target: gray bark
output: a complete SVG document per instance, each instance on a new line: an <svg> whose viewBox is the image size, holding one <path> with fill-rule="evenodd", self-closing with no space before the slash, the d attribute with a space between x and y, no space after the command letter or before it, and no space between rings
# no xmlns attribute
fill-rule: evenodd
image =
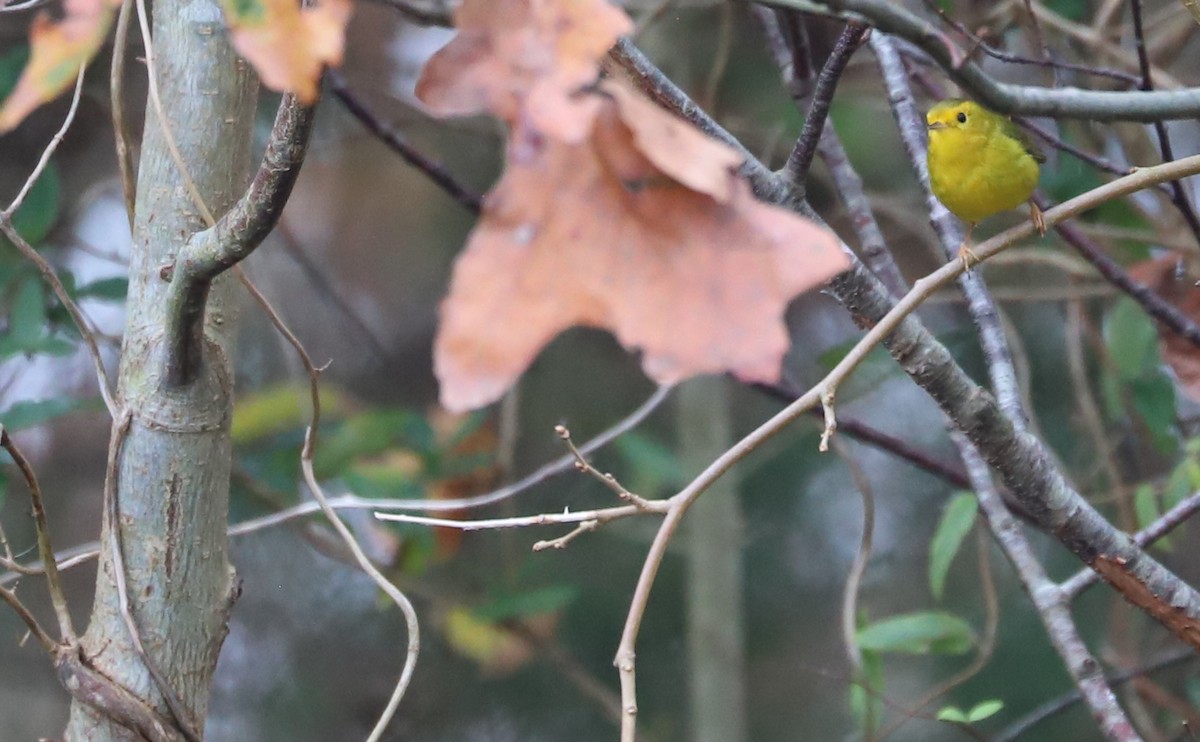
<svg viewBox="0 0 1200 742"><path fill-rule="evenodd" d="M230 277L217 278L208 297L203 358L198 376L182 387L168 383L164 366L167 284L162 275L190 235L206 227L169 152L154 107L148 106L139 175L127 321L118 386L119 404L133 416L119 452L116 487L120 524L105 521L95 603L82 646L85 662L171 719L170 711L134 647L119 608L109 532L119 524L128 590L134 618L147 652L185 708L192 724L202 733L212 675L237 587L227 556L226 528L231 447L232 357L237 312ZM187 168L207 206L217 215L226 211L246 186L258 83L251 69L232 52L218 6L210 0L158 0L155 4L153 30L160 91L167 118ZM72 707L66 737L67 742L132 742L143 738L77 698Z"/></svg>

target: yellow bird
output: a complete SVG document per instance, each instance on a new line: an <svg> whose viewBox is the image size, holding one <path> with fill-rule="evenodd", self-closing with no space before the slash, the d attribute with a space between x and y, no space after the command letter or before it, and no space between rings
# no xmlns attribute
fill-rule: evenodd
<svg viewBox="0 0 1200 742"><path fill-rule="evenodd" d="M967 234L958 252L966 270L979 261L967 245L976 223L997 213L1013 209L1028 201L1032 220L1040 235L1046 228L1041 211L1031 199L1039 178L1039 163L1045 162L1045 157L1008 118L968 100L948 99L935 104L927 114L929 141L927 161L933 193L951 212L968 224Z"/></svg>

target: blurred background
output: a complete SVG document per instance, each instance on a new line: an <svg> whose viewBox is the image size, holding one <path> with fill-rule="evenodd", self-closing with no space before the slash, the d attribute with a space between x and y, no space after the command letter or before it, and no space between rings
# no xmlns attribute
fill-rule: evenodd
<svg viewBox="0 0 1200 742"><path fill-rule="evenodd" d="M990 538L964 537L936 598L929 583L931 544L962 469L936 406L882 353L875 353L839 393L838 416L901 442L951 473L939 474L844 432L837 452L818 454L818 421L801 423L753 454L683 522L654 589L638 646L639 727L646 741L699 739L716 724L742 727L729 740L861 740L867 720L884 729L987 649L989 599L1000 605L994 640L982 669L889 734L894 741L970 739L964 728L932 719L939 710L1002 700L1003 708L971 729L986 740L1073 687L1025 594ZM315 465L329 492L377 497L450 498L478 494L516 479L566 452L553 427L565 423L580 444L621 420L655 392L636 361L604 332L577 328L554 340L502 404L465 417L438 410L430 353L440 297L474 218L366 130L332 95L326 97L304 171L281 224L246 267L325 371L323 442ZM423 625L421 661L387 740L614 740L619 699L613 656L656 518L625 520L574 540L567 549L531 553L533 542L565 534L562 528L469 533L377 523L359 511L346 516L416 606ZM983 270L1000 304L1038 430L1075 484L1122 527L1134 529L1200 487L1189 379L1164 361L1151 320L1050 235L1010 251ZM232 560L245 584L217 670L207 741L307 742L363 739L386 701L404 658L404 623L316 518L233 538ZM63 312L7 242L0 245L0 294L6 325L0 340L0 418L35 461L59 549L88 543L98 536L107 427L88 362ZM780 389L764 390L717 378L687 382L638 427L595 455L595 463L642 497L668 497L726 447L781 408L781 392L807 389L860 337L846 312L819 292L799 298L788 311L793 340ZM129 237L114 156L106 48L88 74L77 120L17 219L23 233L64 271L116 364ZM761 28L742 4L681 0L630 4L641 47L763 161L781 166L804 121L764 45ZM491 119L436 121L424 114L411 93L420 65L452 32L414 24L383 1L358 3L348 34L345 79L356 96L474 192L485 192L501 169L503 132ZM232 524L303 501L298 462L307 410L304 370L258 308L245 301L239 353ZM898 137L873 55L857 52L836 94L831 119L861 176L892 250L909 281L933 269L940 254L919 187ZM1162 629L1101 586L1079 598L1074 611L1084 638L1112 672L1140 668L1166 655L1178 661L1120 689L1121 698L1147 739L1183 739L1179 720L1200 720L1197 666ZM1013 54L1031 56L1029 6L1056 58L1137 72L1125 2L939 2L911 7L932 19L939 9ZM51 738L63 729L68 701L49 663L12 613L0 610L0 740ZM1080 221L1089 234L1126 266L1176 252L1166 276L1188 285L1198 243L1166 199L1155 193L1104 206ZM842 595L863 527L863 489L875 505L874 546L860 590L858 622L864 629L903 614L935 612L954 619L929 641L882 638L869 654L873 692L857 692L841 625ZM1196 84L1197 25L1179 2L1146 3L1148 45L1155 65L1184 84ZM452 517L497 517L611 505L616 498L597 480L570 470L503 503ZM1122 166L1159 161L1150 127L1039 121L1053 135ZM0 201L12 199L66 113L66 98L43 108L0 142ZM974 329L957 291L948 289L921 310L922 318L977 379L987 381ZM0 520L18 556L36 557L24 484L6 466ZM1119 89L1128 83L981 57L986 70L1002 80ZM1050 153L1041 186L1058 201L1110 177L1076 157ZM0 14L0 92L8 91L28 56L24 38L32 11ZM1021 734L1023 741L1101 738L1077 703ZM1185 526L1154 554L1192 584L1200 577L1195 527ZM813 205L848 242L854 234L819 160L807 191ZM76 621L86 621L94 577L90 562L68 572ZM1056 580L1080 566L1054 540L1032 534L1038 553ZM808 17L804 23L818 67L841 30L838 22ZM125 112L140 131L145 94L144 67L129 63ZM729 704L698 705L689 690L716 671ZM1197 152L1196 122L1169 125L1176 157ZM19 592L39 613L48 611L38 579L25 579ZM265 140L278 98L263 92L257 137ZM1016 222L1014 215L983 225L977 238ZM723 569L734 579L705 581Z"/></svg>

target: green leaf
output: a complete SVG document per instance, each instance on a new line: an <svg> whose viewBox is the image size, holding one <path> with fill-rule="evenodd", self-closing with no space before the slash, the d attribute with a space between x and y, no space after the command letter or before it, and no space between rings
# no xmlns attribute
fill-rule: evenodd
<svg viewBox="0 0 1200 742"><path fill-rule="evenodd" d="M976 723L984 720L998 713L1004 706L1003 700L995 699L990 699L976 704L967 714L967 723Z"/></svg>
<svg viewBox="0 0 1200 742"><path fill-rule="evenodd" d="M37 276L28 276L18 286L10 311L7 337L15 348L23 348L36 344L47 332L47 311L44 286Z"/></svg>
<svg viewBox="0 0 1200 742"><path fill-rule="evenodd" d="M967 652L974 644L974 633L969 624L961 618L945 612L917 612L893 617L874 623L858 631L857 640L861 649L890 653L925 654L961 654Z"/></svg>
<svg viewBox="0 0 1200 742"><path fill-rule="evenodd" d="M502 596L483 606L477 608L472 611L473 615L482 620L494 622L515 618L555 613L563 609L578 598L580 591L577 586L569 584L560 584L525 592Z"/></svg>
<svg viewBox="0 0 1200 742"><path fill-rule="evenodd" d="M1109 311L1104 319L1103 336L1111 357L1120 377L1127 381L1139 378L1145 370L1157 364L1157 331L1144 312L1132 299L1122 298Z"/></svg>
<svg viewBox="0 0 1200 742"><path fill-rule="evenodd" d="M631 490L645 497L653 497L666 487L674 487L684 482L684 474L678 457L668 448L660 442L649 436L635 431L621 436L614 442L614 446L626 463L625 469L631 473L621 481Z"/></svg>
<svg viewBox="0 0 1200 742"><path fill-rule="evenodd" d="M31 50L28 44L20 43L15 45L10 50L0 55L0 100L6 99L12 92L29 60Z"/></svg>
<svg viewBox="0 0 1200 742"><path fill-rule="evenodd" d="M850 708L857 725L862 731L861 738L871 739L883 713L883 696L885 688L885 680L882 654L866 650L861 652L863 663L863 680L870 689L864 688L862 681L851 684L849 691Z"/></svg>
<svg viewBox="0 0 1200 742"><path fill-rule="evenodd" d="M350 490L363 497L397 499L420 499L425 493L424 486L415 477L413 472L391 464L359 464L348 469L341 475Z"/></svg>
<svg viewBox="0 0 1200 742"><path fill-rule="evenodd" d="M888 378L897 376L901 373L899 367L883 347L877 346L869 352L851 376L838 387L838 399L849 401L863 396L881 386ZM832 347L819 355L819 362L825 370L832 370L852 349L857 341L852 340Z"/></svg>
<svg viewBox="0 0 1200 742"><path fill-rule="evenodd" d="M1179 445L1175 434L1176 412L1175 385L1166 374L1159 372L1152 372L1126 382L1131 393L1133 405L1141 416L1151 434L1156 449L1161 453L1168 455L1173 454Z"/></svg>
<svg viewBox="0 0 1200 742"><path fill-rule="evenodd" d="M55 398L46 400L17 402L0 413L0 422L9 432L42 424L64 415L83 409L95 407L96 400L85 400L70 398Z"/></svg>
<svg viewBox="0 0 1200 742"><path fill-rule="evenodd" d="M27 194L20 207L12 217L13 228L31 245L35 247L41 243L58 220L60 201L60 180L56 166L51 162L42 172ZM0 235L0 244L11 246L10 240Z"/></svg>
<svg viewBox="0 0 1200 742"><path fill-rule="evenodd" d="M117 276L94 281L79 287L74 292L75 298L93 298L110 301L124 301L128 291L128 278Z"/></svg>
<svg viewBox="0 0 1200 742"><path fill-rule="evenodd" d="M1157 494L1153 486L1149 484L1142 484L1134 492L1133 501L1136 520L1138 530L1143 529L1155 521L1161 514ZM1169 539L1165 537L1158 540L1155 545L1160 548L1170 551L1171 547Z"/></svg>
<svg viewBox="0 0 1200 742"><path fill-rule="evenodd" d="M1163 509L1170 509L1187 497L1197 488L1194 482L1196 477L1200 472L1200 465L1193 458L1184 458L1172 471L1164 487L1163 496Z"/></svg>
<svg viewBox="0 0 1200 742"><path fill-rule="evenodd" d="M944 722L965 724L967 721L967 717L961 709L953 706L946 706L937 712L936 719Z"/></svg>
<svg viewBox="0 0 1200 742"><path fill-rule="evenodd" d="M946 505L930 545L929 558L929 581L931 592L936 599L941 600L948 570L964 539L975 523L977 512L977 503L974 494L970 492L961 492L954 495Z"/></svg>
<svg viewBox="0 0 1200 742"><path fill-rule="evenodd" d="M317 450L313 466L322 478L339 474L356 459L382 454L401 442L422 441L426 439L430 426L424 418L410 411L393 409L372 411L349 418L325 438Z"/></svg>

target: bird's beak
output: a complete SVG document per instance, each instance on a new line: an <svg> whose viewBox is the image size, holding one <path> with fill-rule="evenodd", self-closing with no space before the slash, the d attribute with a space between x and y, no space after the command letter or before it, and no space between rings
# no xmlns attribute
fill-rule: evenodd
<svg viewBox="0 0 1200 742"><path fill-rule="evenodd" d="M927 125L928 130L932 131L935 130L939 130L948 128L947 124L938 120Z"/></svg>

